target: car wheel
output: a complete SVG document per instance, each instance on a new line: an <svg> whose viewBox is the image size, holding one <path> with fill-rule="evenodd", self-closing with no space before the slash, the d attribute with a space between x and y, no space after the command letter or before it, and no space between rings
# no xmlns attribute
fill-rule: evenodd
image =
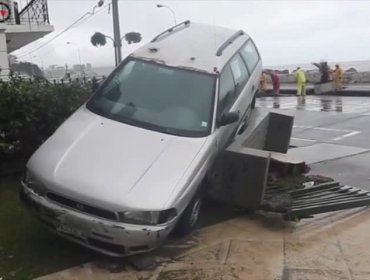
<svg viewBox="0 0 370 280"><path fill-rule="evenodd" d="M196 194L195 196L187 207L184 211L177 224L175 228L174 233L178 236L184 236L190 234L193 230L194 229L199 217L200 212L202 203L202 195L200 194Z"/></svg>

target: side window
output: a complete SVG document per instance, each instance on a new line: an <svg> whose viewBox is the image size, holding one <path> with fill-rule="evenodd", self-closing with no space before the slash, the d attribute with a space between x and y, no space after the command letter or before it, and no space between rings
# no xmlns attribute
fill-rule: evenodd
<svg viewBox="0 0 370 280"><path fill-rule="evenodd" d="M250 72L252 72L257 64L259 60L259 55L257 50L254 44L251 40L249 40L246 45L242 48L240 52L244 60L245 61Z"/></svg>
<svg viewBox="0 0 370 280"><path fill-rule="evenodd" d="M242 90L247 82L249 78L249 74L244 62L239 54L238 54L231 60L230 64L233 75L235 81L236 89L236 94L239 95Z"/></svg>
<svg viewBox="0 0 370 280"><path fill-rule="evenodd" d="M226 111L231 107L235 100L237 96L235 90L235 85L233 75L231 69L229 65L227 65L221 74L220 79L219 94L219 98L218 113L220 114Z"/></svg>

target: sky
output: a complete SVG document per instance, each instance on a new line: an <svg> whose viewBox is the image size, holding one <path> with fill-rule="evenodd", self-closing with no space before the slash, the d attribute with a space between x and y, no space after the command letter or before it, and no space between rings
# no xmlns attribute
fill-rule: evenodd
<svg viewBox="0 0 370 280"><path fill-rule="evenodd" d="M157 8L155 4L165 4L175 12L177 22L187 20L238 29L243 29L253 38L260 52L265 66L297 64L305 64L320 60L341 61L370 60L370 1L319 0L301 1L296 0L284 1L277 0L271 1L260 0L228 1L213 0L184 1L119 0L120 27L122 35L128 32L141 32L143 39L141 43L129 45L124 41L122 51L124 57L140 46L148 42L157 34L174 24L173 14L167 8ZM40 65L60 64L77 64L79 60L78 49L80 50L82 63L91 63L95 66L109 66L114 65L114 50L110 40L104 47L94 47L90 42L90 38L96 31L112 36L113 32L112 21L112 14L107 7L103 9L96 9L96 14L77 27L72 29L39 50L25 56L29 52L50 39L92 8L99 0L48 0L50 21L55 28L55 32L12 53L21 56L21 60L32 61ZM24 5L27 0L17 0ZM111 0L105 0L106 5Z"/></svg>

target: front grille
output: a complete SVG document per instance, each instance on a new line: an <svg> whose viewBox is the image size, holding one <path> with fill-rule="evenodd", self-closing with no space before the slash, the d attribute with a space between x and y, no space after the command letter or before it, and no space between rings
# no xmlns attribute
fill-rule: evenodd
<svg viewBox="0 0 370 280"><path fill-rule="evenodd" d="M91 214L91 215L110 220L117 221L117 216L115 212L110 211L95 207L78 202L60 195L54 193L48 192L47 194L47 198L57 203L74 209L79 211L80 212Z"/></svg>

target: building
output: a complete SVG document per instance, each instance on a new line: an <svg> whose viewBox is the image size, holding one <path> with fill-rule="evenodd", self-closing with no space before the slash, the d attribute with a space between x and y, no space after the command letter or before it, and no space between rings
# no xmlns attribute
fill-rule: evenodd
<svg viewBox="0 0 370 280"><path fill-rule="evenodd" d="M0 79L7 79L9 72L9 67L8 54L32 42L41 38L54 30L53 26L51 24L50 26L47 0L32 0L28 1L28 4L23 7L19 7L18 3L11 0L0 0Z"/></svg>

